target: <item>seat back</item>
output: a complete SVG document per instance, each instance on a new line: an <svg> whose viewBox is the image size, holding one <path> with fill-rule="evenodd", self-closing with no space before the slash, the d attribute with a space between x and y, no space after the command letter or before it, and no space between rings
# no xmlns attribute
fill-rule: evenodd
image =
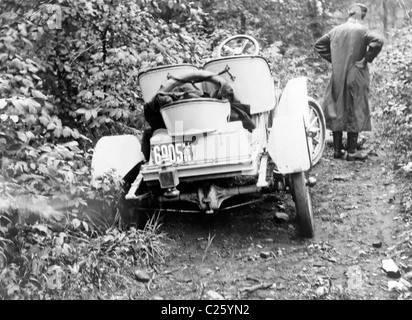
<svg viewBox="0 0 412 320"><path fill-rule="evenodd" d="M187 75L191 72L195 73L199 70L197 67L189 64L178 64L180 65L163 66L157 67L144 71L140 73L138 78L141 91L145 102L150 102L157 92L162 84L171 76L177 78L183 74Z"/></svg>
<svg viewBox="0 0 412 320"><path fill-rule="evenodd" d="M276 99L274 81L271 74L269 65L263 57L257 56L230 56L209 61L204 65L203 69L209 71L219 74L222 72L221 76L233 87L235 94L240 100L240 102L251 106L251 114L255 114L265 112L273 109L276 103ZM204 90L208 92L213 92L217 89L215 84L208 83L204 83ZM223 71L228 70L228 72Z"/></svg>

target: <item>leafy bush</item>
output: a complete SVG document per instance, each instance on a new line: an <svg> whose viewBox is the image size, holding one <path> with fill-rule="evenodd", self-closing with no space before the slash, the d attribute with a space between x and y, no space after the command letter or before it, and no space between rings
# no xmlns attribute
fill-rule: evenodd
<svg viewBox="0 0 412 320"><path fill-rule="evenodd" d="M144 125L141 95L138 84L138 75L142 70L164 64L185 63L201 64L203 55L208 54L202 37L195 38L201 31L193 32L202 22L200 11L186 1L175 3L137 1L81 0L66 0L50 1L46 4L39 1L22 2L11 0L1 3L0 54L0 150L2 180L8 187L5 197L16 201L16 194L29 194L35 197L52 196L68 202L67 207L85 205L85 198L115 202L119 183L101 183L96 187L90 185L92 148L100 137L109 134L139 134Z"/></svg>
<svg viewBox="0 0 412 320"><path fill-rule="evenodd" d="M138 84L139 72L159 65L179 63L202 64L204 56L209 55L202 31L202 12L188 1L170 2L123 0L83 0L29 1L8 0L0 2L0 180L2 190L0 201L0 297L11 299L64 297L77 298L88 298L101 284L117 288L130 281L127 273L135 266L152 264L164 255L157 228L158 222L152 220L144 231L133 229L123 231L106 224L102 230L91 220L82 220L81 215L92 203L98 203L100 212L106 209L113 212L121 191L121 181L113 174L107 174L91 184L91 157L95 143L102 135L131 133L138 135L144 124L141 95ZM27 225L20 220L19 208L27 206L22 199L29 199L33 203L41 203L45 198L61 201L67 209L67 223L64 229L48 224Z"/></svg>
<svg viewBox="0 0 412 320"><path fill-rule="evenodd" d="M374 77L372 82L373 88L371 94L376 117L383 124L382 134L392 141L393 145L399 156L398 163L407 163L412 160L412 72L411 68L412 54L412 26L408 26L395 32L390 36L391 41L385 45L383 51L378 57L373 69L377 71L371 73Z"/></svg>
<svg viewBox="0 0 412 320"><path fill-rule="evenodd" d="M288 80L297 77L306 77L308 81L308 94L312 97L320 101L322 101L327 84L329 80L329 73L330 65L318 56L312 46L300 47L290 46L282 55L278 46L281 43L276 43L271 46L263 50L263 55L269 62L275 82L275 84L280 90L284 88Z"/></svg>
<svg viewBox="0 0 412 320"><path fill-rule="evenodd" d="M120 291L134 281L134 270L147 268L162 262L166 254L165 247L161 241L164 235L158 231L160 225L158 217L154 216L144 231L131 228L126 231L122 231L117 228L109 228L105 230L93 229L87 222L75 219L62 230L51 228L48 224L18 225L4 233L5 238L0 236L0 260L7 258L7 265L2 266L0 273L0 299L94 299L98 290L109 299L119 298ZM139 296L139 290L147 290L134 286L129 286L129 292L124 292L129 296ZM13 237L13 242L6 237Z"/></svg>
<svg viewBox="0 0 412 320"><path fill-rule="evenodd" d="M36 33L32 24L23 22L13 27L17 22L5 23L0 30L0 49L5 52L0 55L0 96L5 97L0 100L0 153L2 182L8 185L3 196L12 198L16 193L37 195L68 194L68 186L73 184L88 171L85 161L85 153L79 147L82 140L89 140L77 130L65 125L58 115L57 99L52 95L47 94L43 74L47 69L41 61L30 54L33 39ZM24 48L18 48L19 44L25 44Z"/></svg>

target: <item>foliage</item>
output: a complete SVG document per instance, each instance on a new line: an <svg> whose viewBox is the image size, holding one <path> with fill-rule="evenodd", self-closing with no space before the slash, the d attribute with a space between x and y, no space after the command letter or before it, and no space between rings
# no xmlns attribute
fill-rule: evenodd
<svg viewBox="0 0 412 320"><path fill-rule="evenodd" d="M131 229L126 232L111 228L104 234L95 235L99 228L91 220L83 221L78 214L86 210L92 201L99 201L111 210L115 207L121 191L121 182L115 174L107 174L90 184L92 147L102 135L121 133L137 134L144 125L142 114L142 101L138 85L138 75L142 70L164 64L185 63L201 64L203 56L208 54L201 32L202 12L191 3L184 1L123 1L93 0L89 1L59 0L49 2L9 0L0 2L0 156L1 164L0 181L3 192L0 201L4 210L4 204L20 205L23 195L39 201L45 197L63 201L68 210L67 224L64 230L53 230L50 224L24 225L18 223L18 211L10 208L0 218L0 297L9 298L87 297L103 280L114 286L129 281L123 271L134 264L150 264L164 255L157 230L158 223L152 221L144 232ZM125 257L119 263L117 256Z"/></svg>
<svg viewBox="0 0 412 320"><path fill-rule="evenodd" d="M202 6L204 11L209 13L214 25L218 29L214 34L214 43L216 44L228 35L239 33L244 33L252 35L262 43L264 47L272 45L273 43L281 41L283 46L299 45L301 46L313 42L314 38L312 32L307 32L308 28L311 24L311 16L306 2L298 1L276 1L264 0L260 1L246 0L231 0L227 1L209 0L202 0Z"/></svg>
<svg viewBox="0 0 412 320"><path fill-rule="evenodd" d="M79 198L86 196L94 200L101 195L102 188L108 189L107 185L101 183L97 189L90 185L90 171L91 149L99 137L109 134L130 133L138 135L144 124L142 113L142 101L138 85L138 76L141 71L158 65L178 63L191 63L200 65L204 43L188 32L199 24L201 12L186 2L163 2L149 1L67 0L50 1L46 4L36 1L23 2L10 0L1 3L0 59L0 155L2 162L2 173L6 179L12 179L21 186L19 193L59 197L68 201L68 206L79 206ZM166 16L165 9L169 14L167 21L155 18Z"/></svg>
<svg viewBox="0 0 412 320"><path fill-rule="evenodd" d="M380 126L381 135L388 140L395 152L394 165L396 167L402 166L407 167L412 163L412 72L411 68L412 52L411 37L412 26L410 25L395 31L390 34L390 40L385 46L383 51L373 64L372 75L373 76L371 98L372 104L375 108L374 115ZM409 221L412 214L412 187L410 174L405 175L397 178L401 181L402 188L401 192L401 207Z"/></svg>
<svg viewBox="0 0 412 320"><path fill-rule="evenodd" d="M329 74L328 72L330 67L328 63L324 61L316 54L312 48L299 47L295 46L290 46L282 55L278 45L280 45L276 43L271 46L263 50L263 55L270 64L273 76L278 90L282 90L285 86L288 80L297 77L307 77L308 81L308 94L321 102L327 84L329 80Z"/></svg>
<svg viewBox="0 0 412 320"><path fill-rule="evenodd" d="M412 160L412 72L410 62L412 59L412 54L411 35L412 27L408 26L395 32L392 36L392 42L387 44L386 47L377 60L374 67L377 71L373 80L375 88L374 91L374 101L376 101L375 112L378 119L382 120L383 126L382 134L391 140L394 148L398 153L399 156L398 163L407 163Z"/></svg>
<svg viewBox="0 0 412 320"><path fill-rule="evenodd" d="M137 268L142 269L152 267L163 260L165 256L165 248L161 241L164 235L158 232L159 224L158 218L154 217L147 225L145 230L137 230L133 228L125 231L112 227L105 230L93 229L89 223L74 218L63 230L55 229L46 224L18 225L3 234L4 238L0 236L0 255L7 259L7 266L1 268L0 275L0 299L104 299L106 295L107 299L126 298L119 295L124 291L125 296L138 297L142 289L137 286L129 286L135 282L133 270ZM136 289L125 290L127 286ZM100 296L95 296L98 289ZM6 238L14 238L13 242Z"/></svg>

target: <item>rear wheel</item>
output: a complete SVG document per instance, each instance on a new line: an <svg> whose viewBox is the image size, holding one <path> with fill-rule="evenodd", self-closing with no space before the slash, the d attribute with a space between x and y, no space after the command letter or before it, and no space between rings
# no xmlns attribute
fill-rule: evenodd
<svg viewBox="0 0 412 320"><path fill-rule="evenodd" d="M306 181L304 172L300 172L291 174L290 178L291 180L292 196L295 203L298 224L299 228L299 232L301 236L305 237L310 238L314 236L314 224L313 211L311 197L308 186L306 185Z"/></svg>
<svg viewBox="0 0 412 320"><path fill-rule="evenodd" d="M123 193L119 200L119 211L122 222L126 225L134 226L138 229L144 229L149 218L149 214L146 210L140 208L147 208L147 199L141 200L126 200L124 196L128 193Z"/></svg>

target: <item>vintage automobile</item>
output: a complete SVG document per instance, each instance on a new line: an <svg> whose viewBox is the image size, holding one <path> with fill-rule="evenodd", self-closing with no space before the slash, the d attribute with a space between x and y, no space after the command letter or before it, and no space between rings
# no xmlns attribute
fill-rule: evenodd
<svg viewBox="0 0 412 320"><path fill-rule="evenodd" d="M290 193L295 204L299 234L304 237L314 237L314 222L310 188L316 184L316 180L307 174L322 156L326 135L325 121L320 105L307 94L307 78L301 77L289 80L283 90L277 90L267 61L261 56L258 41L247 35L236 35L228 38L219 45L217 57L206 62L202 68L187 64L156 67L139 73L139 84L145 103L145 116L151 126L143 141L132 135L104 136L97 142L92 161L93 179L97 179L104 173L113 170L124 179L124 194L121 199L120 213L123 220L141 225L145 220L148 211L194 212L215 213L262 199L266 195L276 192Z"/></svg>

